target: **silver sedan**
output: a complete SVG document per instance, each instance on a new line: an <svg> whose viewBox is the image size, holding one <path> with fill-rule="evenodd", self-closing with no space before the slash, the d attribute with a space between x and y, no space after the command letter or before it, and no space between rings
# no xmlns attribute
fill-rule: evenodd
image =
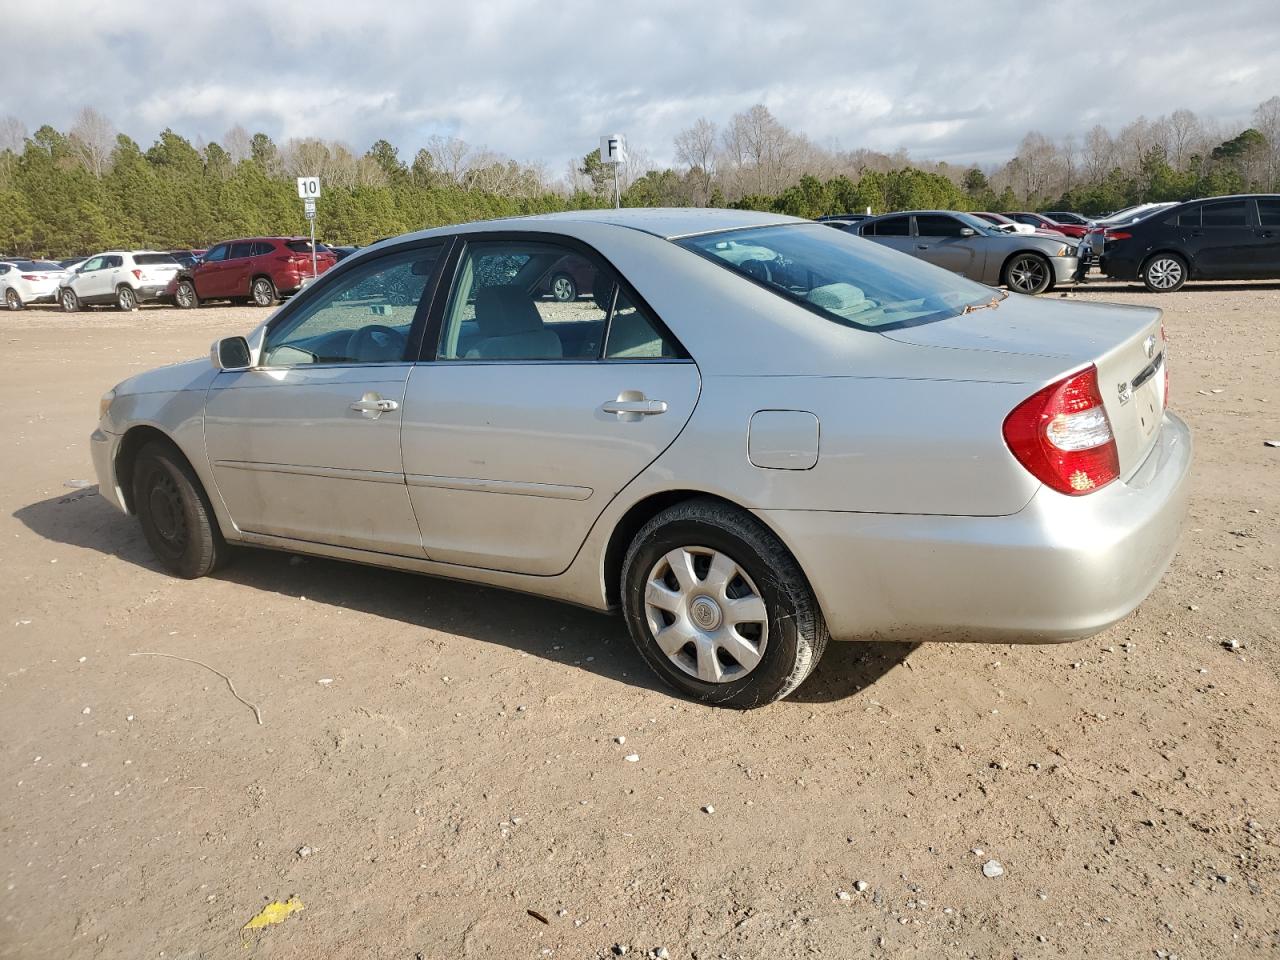
<svg viewBox="0 0 1280 960"><path fill-rule="evenodd" d="M1018 293L1033 295L1048 291L1057 284L1071 282L1076 278L1080 263L1076 244L1066 238L1006 232L972 214L936 210L895 213L863 221L856 228L859 234L887 246L986 284L1003 285Z"/></svg>
<svg viewBox="0 0 1280 960"><path fill-rule="evenodd" d="M216 341L210 357L137 375L105 394L91 446L104 498L137 517L154 553L179 577L208 575L246 546L322 555L527 591L623 615L641 655L669 685L705 703L748 708L788 695L812 672L830 638L1045 642L1092 636L1137 607L1172 559L1185 509L1192 444L1185 424L1166 410L1165 339L1158 309L1015 298L849 234L795 218L722 210L609 210L489 222L426 231L377 243L346 259L248 334ZM544 283L572 257L581 281L575 299L557 301Z"/></svg>

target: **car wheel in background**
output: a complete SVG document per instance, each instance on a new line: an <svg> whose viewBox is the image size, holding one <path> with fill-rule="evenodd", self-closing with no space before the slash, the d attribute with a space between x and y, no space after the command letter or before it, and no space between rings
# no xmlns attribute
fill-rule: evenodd
<svg viewBox="0 0 1280 960"><path fill-rule="evenodd" d="M273 282L268 277L259 277L254 280L251 288L252 302L259 307L269 307L277 300L277 293Z"/></svg>
<svg viewBox="0 0 1280 960"><path fill-rule="evenodd" d="M117 288L117 306L119 310L128 312L133 311L138 309L138 303L136 293L128 284L123 284Z"/></svg>
<svg viewBox="0 0 1280 960"><path fill-rule="evenodd" d="M1015 292L1030 295L1037 295L1048 289L1053 279L1053 270L1047 259L1041 255L1033 253L1019 253L1012 257L1005 266L1002 281L1006 287Z"/></svg>
<svg viewBox="0 0 1280 960"><path fill-rule="evenodd" d="M59 300L62 310L69 313L76 312L82 308L75 292L68 288L64 288L61 292Z"/></svg>
<svg viewBox="0 0 1280 960"><path fill-rule="evenodd" d="M225 561L230 550L217 527L213 512L197 477L183 458L168 443L150 442L139 452L133 468L132 489L133 504L147 542L165 567L180 577L194 579L210 573Z"/></svg>
<svg viewBox="0 0 1280 960"><path fill-rule="evenodd" d="M191 309L199 306L199 300L193 283L189 280L183 280L178 283L175 293L175 302L178 307L184 309Z"/></svg>
<svg viewBox="0 0 1280 960"><path fill-rule="evenodd" d="M5 308L12 311L19 311L24 309L24 304L16 290L9 288L5 294Z"/></svg>
<svg viewBox="0 0 1280 960"><path fill-rule="evenodd" d="M560 272L552 278L550 287L553 298L560 302L567 302L575 300L578 294L576 284L571 276Z"/></svg>
<svg viewBox="0 0 1280 960"><path fill-rule="evenodd" d="M636 534L623 563L621 588L624 614L633 640L647 663L670 685L702 703L742 709L764 705L790 694L811 672L824 651L829 636L820 609L797 562L773 532L745 511L714 501L697 499L677 504L652 519Z"/></svg>
<svg viewBox="0 0 1280 960"><path fill-rule="evenodd" d="M1145 286L1148 291L1159 293L1176 291L1184 285L1188 276L1188 268L1185 260L1176 254L1166 253L1159 253L1148 259L1142 269L1141 275Z"/></svg>

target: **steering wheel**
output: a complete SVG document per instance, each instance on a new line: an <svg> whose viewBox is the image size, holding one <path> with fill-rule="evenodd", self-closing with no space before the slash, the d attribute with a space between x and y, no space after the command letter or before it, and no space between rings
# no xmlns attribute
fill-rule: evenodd
<svg viewBox="0 0 1280 960"><path fill-rule="evenodd" d="M388 326L375 324L359 328L352 332L347 342L346 351L348 359L367 362L391 362L403 360L407 337L399 331Z"/></svg>

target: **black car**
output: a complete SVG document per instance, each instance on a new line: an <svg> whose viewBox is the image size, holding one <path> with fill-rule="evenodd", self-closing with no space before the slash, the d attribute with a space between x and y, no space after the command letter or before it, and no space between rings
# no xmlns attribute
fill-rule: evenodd
<svg viewBox="0 0 1280 960"><path fill-rule="evenodd" d="M1280 279L1280 194L1226 196L1191 201L1155 212L1152 216L1106 231L1099 267L1107 277L1120 280L1141 280L1151 292L1173 292L1189 280Z"/></svg>
<svg viewBox="0 0 1280 960"><path fill-rule="evenodd" d="M339 246L329 245L328 249L332 251L339 261L356 252L360 247L351 245L345 245Z"/></svg>

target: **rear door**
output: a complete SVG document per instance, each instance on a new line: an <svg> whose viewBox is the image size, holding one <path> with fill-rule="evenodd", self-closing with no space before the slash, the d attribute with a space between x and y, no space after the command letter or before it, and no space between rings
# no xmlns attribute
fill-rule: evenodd
<svg viewBox="0 0 1280 960"><path fill-rule="evenodd" d="M1259 197L1257 201L1257 226L1256 230L1259 243L1258 251L1261 268L1260 276L1268 278L1280 278L1280 197Z"/></svg>
<svg viewBox="0 0 1280 960"><path fill-rule="evenodd" d="M914 241L911 235L911 218L908 214L883 218L867 225L863 229L863 234L877 242L905 253L914 253Z"/></svg>
<svg viewBox="0 0 1280 960"><path fill-rule="evenodd" d="M227 259L221 272L222 295L230 297L244 297L249 295L251 269L254 243L248 241L238 241L231 244Z"/></svg>
<svg viewBox="0 0 1280 960"><path fill-rule="evenodd" d="M459 252L450 296L437 296L441 308L431 323L440 336L428 339L424 361L412 371L405 397L403 444L406 479L428 557L439 562L549 576L566 570L601 512L618 492L675 440L694 409L700 384L697 368L633 291L591 250L560 236L523 233L478 237ZM591 276L581 276L584 296L567 302L556 301L548 288L548 272L570 252L591 263Z"/></svg>

